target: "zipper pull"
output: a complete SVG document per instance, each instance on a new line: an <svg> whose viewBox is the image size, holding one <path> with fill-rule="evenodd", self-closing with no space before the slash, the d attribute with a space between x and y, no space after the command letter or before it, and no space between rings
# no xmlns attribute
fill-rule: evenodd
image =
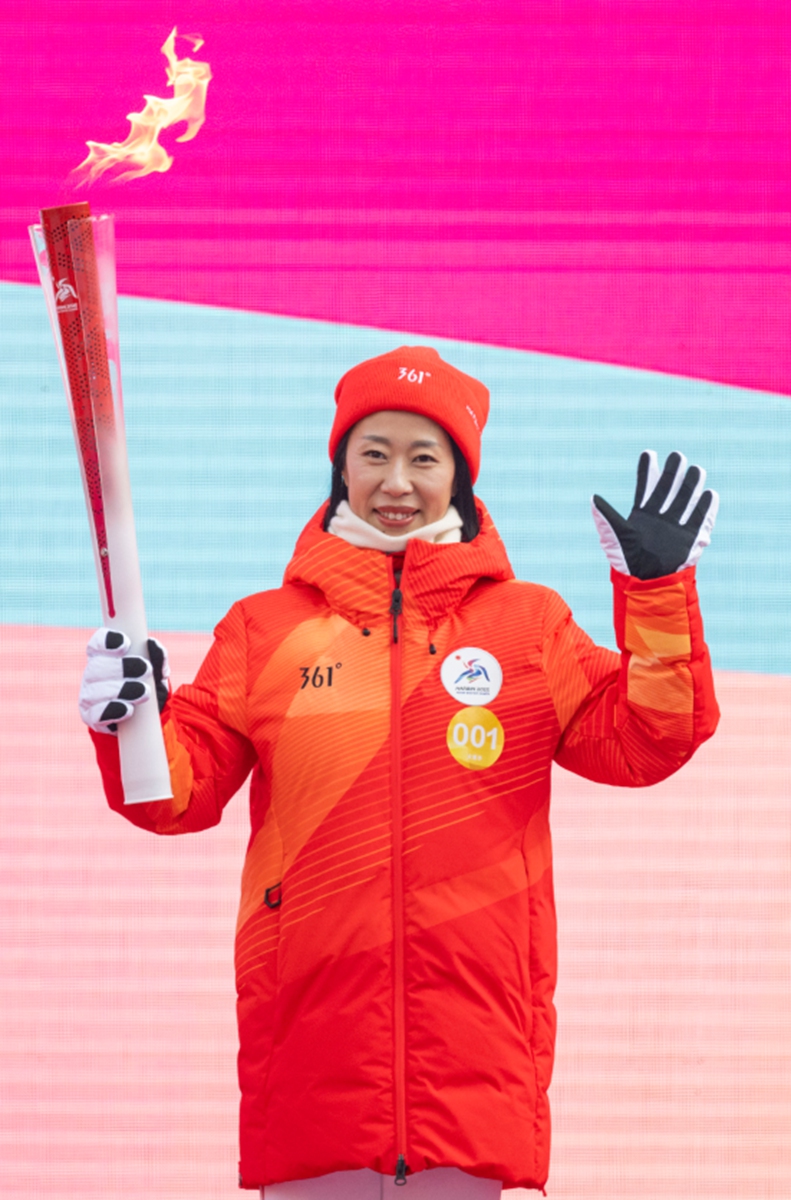
<svg viewBox="0 0 791 1200"><path fill-rule="evenodd" d="M393 641L398 643L398 617L402 614L403 604L402 592L398 586L392 591L392 599L390 608L390 612L393 617Z"/></svg>
<svg viewBox="0 0 791 1200"><path fill-rule="evenodd" d="M396 1186L404 1186L408 1183L406 1176L408 1170L404 1154L398 1156L394 1182Z"/></svg>

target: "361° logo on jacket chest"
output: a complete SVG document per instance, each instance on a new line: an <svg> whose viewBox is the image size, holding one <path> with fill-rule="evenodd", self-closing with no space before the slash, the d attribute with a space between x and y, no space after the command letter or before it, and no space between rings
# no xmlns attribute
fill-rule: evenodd
<svg viewBox="0 0 791 1200"><path fill-rule="evenodd" d="M301 678L300 690L310 687L318 689L325 687L332 688L336 677L336 673L342 669L342 662L336 662L325 666L320 664L312 667L300 666L299 670Z"/></svg>

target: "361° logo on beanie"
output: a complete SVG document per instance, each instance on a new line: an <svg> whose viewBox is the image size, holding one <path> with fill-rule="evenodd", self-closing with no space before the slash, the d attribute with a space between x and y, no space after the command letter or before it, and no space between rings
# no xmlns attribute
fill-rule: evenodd
<svg viewBox="0 0 791 1200"><path fill-rule="evenodd" d="M402 366L399 369L398 381L405 380L408 382L422 384L424 379L431 378L431 372Z"/></svg>

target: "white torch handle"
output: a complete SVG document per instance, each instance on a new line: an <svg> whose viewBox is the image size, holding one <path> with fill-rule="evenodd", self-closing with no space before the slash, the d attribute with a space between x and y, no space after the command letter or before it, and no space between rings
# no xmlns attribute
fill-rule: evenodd
<svg viewBox="0 0 791 1200"><path fill-rule="evenodd" d="M148 658L148 633L140 572L125 440L122 427L120 433L105 435L97 431L101 461L107 537L112 575L115 616L103 613L105 625L122 630L131 639L131 652ZM130 804L169 799L172 795L170 776L155 691L152 684L152 696L146 703L135 706L133 717L117 726L125 804ZM104 596L100 567L97 561L100 594Z"/></svg>

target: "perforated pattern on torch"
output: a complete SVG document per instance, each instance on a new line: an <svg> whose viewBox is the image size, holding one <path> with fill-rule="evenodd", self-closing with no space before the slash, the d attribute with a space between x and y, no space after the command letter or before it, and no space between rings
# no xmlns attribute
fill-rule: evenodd
<svg viewBox="0 0 791 1200"><path fill-rule="evenodd" d="M109 616L115 616L100 463L96 434L96 424L111 431L115 421L113 398L89 205L78 203L42 211L42 226L46 242L55 295L55 307L59 324L84 477L91 510ZM81 299L78 295L76 271L80 273Z"/></svg>

